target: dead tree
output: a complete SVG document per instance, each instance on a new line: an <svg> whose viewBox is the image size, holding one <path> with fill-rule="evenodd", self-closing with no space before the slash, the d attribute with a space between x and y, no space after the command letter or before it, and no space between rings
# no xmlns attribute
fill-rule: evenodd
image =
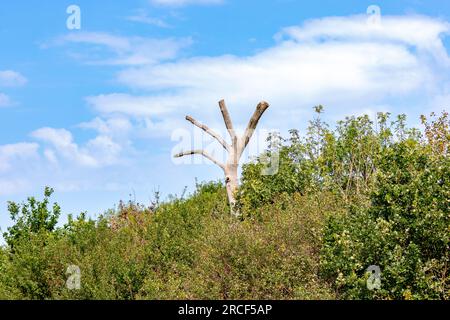
<svg viewBox="0 0 450 320"><path fill-rule="evenodd" d="M238 136L234 129L232 121L224 100L220 100L219 106L227 129L231 138L231 145L223 138L218 134L205 125L200 123L188 115L185 119L190 122L207 133L219 142L228 153L228 158L225 164L217 160L204 150L193 150L176 154L175 157L178 158L190 155L201 155L208 159L218 166L224 171L226 187L228 199L231 208L231 212L234 216L239 214L235 207L236 202L235 198L235 194L239 186L238 175L238 169L239 161L252 136L263 113L268 109L269 105L267 102L260 102L249 122L243 136Z"/></svg>

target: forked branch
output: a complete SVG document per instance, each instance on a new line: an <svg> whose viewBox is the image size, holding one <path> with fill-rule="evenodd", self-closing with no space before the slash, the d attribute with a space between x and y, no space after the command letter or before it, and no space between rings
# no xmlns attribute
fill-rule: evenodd
<svg viewBox="0 0 450 320"><path fill-rule="evenodd" d="M236 135L230 115L227 108L224 100L222 100L219 102L219 106L225 123L226 128L228 131L230 135L232 143L235 141Z"/></svg>
<svg viewBox="0 0 450 320"><path fill-rule="evenodd" d="M214 158L204 150L195 150L179 153L174 156L178 158L191 155L201 155L208 159L218 166L224 171L225 177L227 194L232 215L239 216L239 211L236 205L235 193L237 192L239 184L238 171L239 161L253 134L257 126L260 119L264 113L269 107L268 103L263 101L259 103L253 115L248 124L244 134L241 138L236 133L229 113L224 100L220 100L219 105L225 124L226 128L230 135L231 139L231 144L228 144L223 137L218 134L205 125L200 123L188 115L185 119L204 131L217 140L228 152L228 158L225 164L219 161Z"/></svg>
<svg viewBox="0 0 450 320"><path fill-rule="evenodd" d="M173 156L176 158L180 158L184 156L188 156L198 154L196 155L201 155L208 159L212 162L217 165L225 171L225 165L219 161L217 160L204 150L192 150L190 151L182 152L175 155Z"/></svg>
<svg viewBox="0 0 450 320"><path fill-rule="evenodd" d="M199 122L193 118L189 116L186 116L186 120L190 122L194 125L201 129L217 140L224 148L225 150L229 151L230 149L230 147L228 143L217 133L211 129L206 125Z"/></svg>
<svg viewBox="0 0 450 320"><path fill-rule="evenodd" d="M243 137L242 136L243 142L243 150L247 146L257 126L259 121L264 113L269 107L268 103L264 101L262 101L257 105L256 109L249 122Z"/></svg>

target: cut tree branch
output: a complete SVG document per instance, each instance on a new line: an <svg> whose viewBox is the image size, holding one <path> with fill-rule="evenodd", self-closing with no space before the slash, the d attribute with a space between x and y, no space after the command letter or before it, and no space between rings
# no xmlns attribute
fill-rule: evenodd
<svg viewBox="0 0 450 320"><path fill-rule="evenodd" d="M241 137L236 134L230 115L224 100L220 100L219 104L226 128L230 135L231 139L231 144L228 144L224 138L205 125L200 123L188 115L185 119L190 122L210 135L218 141L228 151L228 157L226 163L219 162L204 150L194 150L180 153L175 155L176 158L192 155L202 155L218 166L224 171L225 177L225 182L228 200L230 205L231 214L235 216L239 216L239 210L236 206L236 192L238 191L239 183L238 173L239 161L253 134L263 113L269 108L269 104L263 101L258 104L255 112L254 113L247 126L244 136Z"/></svg>
<svg viewBox="0 0 450 320"><path fill-rule="evenodd" d="M189 116L186 116L186 120L190 122L194 125L201 129L217 140L224 148L224 149L228 151L230 150L230 146L228 144L219 134L215 132L206 125L203 124L199 122L193 118Z"/></svg>
<svg viewBox="0 0 450 320"><path fill-rule="evenodd" d="M269 104L264 101L259 103L257 107L247 126L246 130L243 137L242 136L243 142L243 150L247 146L257 126L260 119L264 113L269 107Z"/></svg>
<svg viewBox="0 0 450 320"><path fill-rule="evenodd" d="M221 168L225 171L226 169L224 164L217 160L204 150L190 150L192 151L182 152L175 155L173 156L176 158L180 158L184 156L195 155L195 154L204 156L204 157L208 159L215 164Z"/></svg>
<svg viewBox="0 0 450 320"><path fill-rule="evenodd" d="M219 101L219 105L225 124L226 127L231 137L231 141L233 142L234 141L236 136L231 118L227 108L224 100L220 100L222 101Z"/></svg>

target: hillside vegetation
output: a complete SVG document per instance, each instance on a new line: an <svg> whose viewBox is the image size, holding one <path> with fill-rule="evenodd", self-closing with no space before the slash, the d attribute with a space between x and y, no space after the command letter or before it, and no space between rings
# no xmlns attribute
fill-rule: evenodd
<svg viewBox="0 0 450 320"><path fill-rule="evenodd" d="M316 118L312 120L305 136L293 129L288 137L270 136L268 150L258 158L244 166L237 198L241 219L231 217L224 185L213 182L200 184L192 195L155 203L148 207L132 202L124 203L95 220L88 219L85 214L70 218L64 226L57 226L62 209L51 201L52 189L46 188L43 201L32 198L23 203L9 203L8 209L14 225L3 234L7 244L0 251L0 298L7 299L450 299L449 255L450 227L450 120L447 112L421 119L424 127L419 129L408 128L403 114L392 120L389 114L380 113L374 122L367 116L345 118L332 128L320 119L323 108L319 105ZM71 265L79 266L82 286L77 290L66 288L67 268ZM272 176L261 175L265 158L278 153L280 161L278 173ZM369 291L367 268L373 265L379 266L381 273L381 288Z"/></svg>

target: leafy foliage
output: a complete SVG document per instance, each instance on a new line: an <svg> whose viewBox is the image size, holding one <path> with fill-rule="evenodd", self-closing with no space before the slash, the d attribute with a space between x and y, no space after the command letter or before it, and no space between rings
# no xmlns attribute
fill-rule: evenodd
<svg viewBox="0 0 450 320"><path fill-rule="evenodd" d="M47 232L51 233L55 228L59 218L61 210L58 204L54 203L51 212L48 208L50 196L53 194L54 190L46 186L44 193L44 197L43 201L37 201L34 197L30 197L26 203L20 204L13 202L8 202L8 212L9 210L11 220L15 223L13 226L8 228L8 232L4 233L4 237L9 245L13 247L16 242L26 239L35 234L43 232Z"/></svg>
<svg viewBox="0 0 450 320"><path fill-rule="evenodd" d="M195 298L208 299L333 299L334 295L329 285L319 277L319 253L321 246L321 234L323 218L327 211L337 206L335 199L330 195L306 198L297 193L290 197L286 194L279 197L275 204L266 205L258 209L258 219L250 218L243 222L233 221L223 218L211 221L202 240L198 242L200 257L193 271L199 282L193 289Z"/></svg>
<svg viewBox="0 0 450 320"><path fill-rule="evenodd" d="M330 279L335 279L335 285L344 298L423 299L448 299L450 279L448 273L450 234L450 159L445 157L431 158L428 149L415 142L409 140L400 143L387 150L378 167L377 181L370 197L372 205L364 207L352 207L346 214L335 216L329 219L324 238L325 242L322 263L324 274ZM366 268L371 265L378 265L382 272L382 289L375 291L367 290L366 283L367 277Z"/></svg>
<svg viewBox="0 0 450 320"><path fill-rule="evenodd" d="M402 115L391 121L388 113L379 113L375 121L366 116L348 117L332 128L322 120L323 106L317 106L317 116L311 121L304 138L294 129L287 140L276 134L269 137L269 149L258 158L244 166L238 198L241 219L230 218L225 187L220 183L199 183L193 195L171 198L164 202L156 201L147 207L133 202L123 203L94 220L82 213L62 226L57 224L61 211L56 203L49 208L52 189L46 188L42 202L30 197L24 204L9 203L8 208L13 224L4 235L7 246L0 248L0 298L7 299L357 299L448 299L450 278L448 273L450 230L450 160L448 155L449 131L448 114L444 112L441 116L422 117L424 137L419 130L406 127L406 117ZM366 268L376 264L381 270L381 289L368 290ZM79 266L81 273L81 289L71 291L66 285L70 265ZM276 155L280 161L277 174L269 176L263 174L267 158Z"/></svg>

